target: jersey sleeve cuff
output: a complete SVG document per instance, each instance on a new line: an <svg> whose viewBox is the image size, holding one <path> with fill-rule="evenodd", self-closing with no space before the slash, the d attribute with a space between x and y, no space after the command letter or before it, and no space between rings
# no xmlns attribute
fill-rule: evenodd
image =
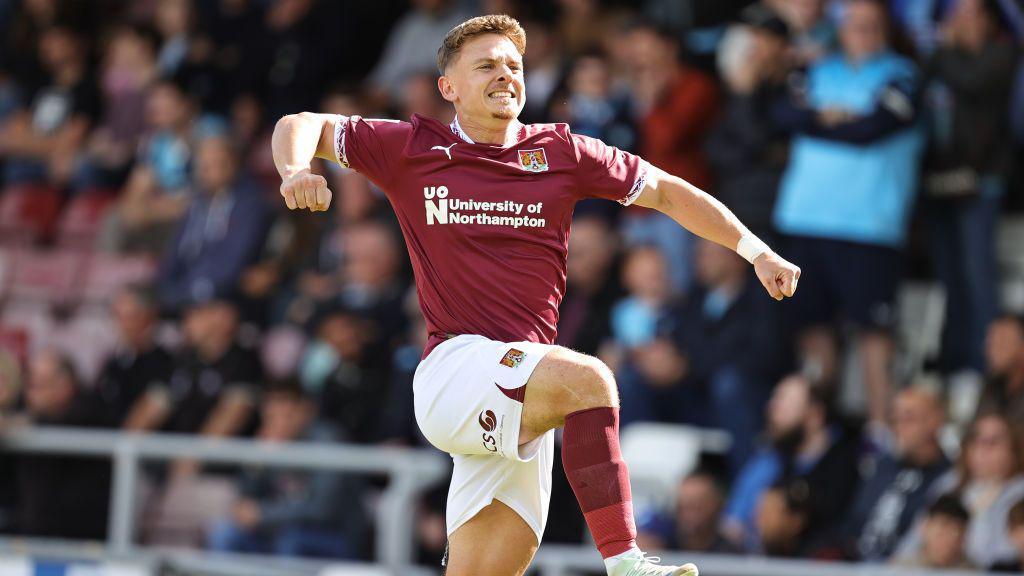
<svg viewBox="0 0 1024 576"><path fill-rule="evenodd" d="M645 187L648 176L650 165L645 161L641 161L638 169L636 178L627 195L617 201L624 206L628 206L634 203L641 194Z"/></svg>
<svg viewBox="0 0 1024 576"><path fill-rule="evenodd" d="M334 149L336 160L342 167L349 168L347 157L345 151L345 143L346 129L349 118L343 115L337 115L335 120L334 139Z"/></svg>

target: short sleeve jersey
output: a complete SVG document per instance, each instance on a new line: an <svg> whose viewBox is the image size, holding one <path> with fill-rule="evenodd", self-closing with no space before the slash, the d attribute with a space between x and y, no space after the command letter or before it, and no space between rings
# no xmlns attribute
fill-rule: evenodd
<svg viewBox="0 0 1024 576"><path fill-rule="evenodd" d="M604 198L630 205L642 192L649 167L641 158L588 137L571 133L567 124L523 124L516 143L508 147L470 142L458 126L415 115L408 122L339 116L335 127L335 152L340 163L361 173L385 191L400 224L412 264L420 303L431 336L425 354L450 335L474 334L505 342L524 340L549 344L555 341L559 305L565 292L568 241L574 204L584 198Z"/></svg>

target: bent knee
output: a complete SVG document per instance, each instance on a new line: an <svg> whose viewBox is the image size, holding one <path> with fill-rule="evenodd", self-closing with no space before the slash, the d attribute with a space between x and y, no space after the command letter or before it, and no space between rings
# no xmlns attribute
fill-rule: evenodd
<svg viewBox="0 0 1024 576"><path fill-rule="evenodd" d="M598 358L570 351L563 360L569 364L565 381L565 385L571 389L575 400L574 407L578 410L609 406L618 407L618 395L614 375L610 368Z"/></svg>

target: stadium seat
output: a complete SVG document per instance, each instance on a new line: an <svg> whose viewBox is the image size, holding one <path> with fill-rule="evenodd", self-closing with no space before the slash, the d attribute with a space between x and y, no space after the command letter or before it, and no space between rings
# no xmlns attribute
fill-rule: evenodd
<svg viewBox="0 0 1024 576"><path fill-rule="evenodd" d="M57 190L46 186L34 185L20 185L8 187L0 193L0 241L7 244L22 245L29 244L50 238L54 230L61 203L61 197Z"/></svg>
<svg viewBox="0 0 1024 576"><path fill-rule="evenodd" d="M93 382L98 375L104 361L117 346L117 331L113 319L105 307L90 308L80 310L65 322L57 326L49 336L48 345L63 351L70 356L81 378L86 382Z"/></svg>
<svg viewBox="0 0 1024 576"><path fill-rule="evenodd" d="M6 327L0 326L0 349L9 352L22 363L26 362L28 358L29 342L29 335L24 328L14 327Z"/></svg>
<svg viewBox="0 0 1024 576"><path fill-rule="evenodd" d="M95 239L101 227L105 215L116 197L114 195L101 190L95 190L75 196L63 210L57 225L56 236L56 243L61 246L83 250L91 250Z"/></svg>
<svg viewBox="0 0 1024 576"><path fill-rule="evenodd" d="M5 304L0 315L0 328L6 331L23 332L26 336L26 357L41 349L48 343L55 328L55 323L48 304L42 302L24 301L13 301Z"/></svg>
<svg viewBox="0 0 1024 576"><path fill-rule="evenodd" d="M11 250L0 248L0 303L6 299L7 293L14 267L14 252Z"/></svg>
<svg viewBox="0 0 1024 576"><path fill-rule="evenodd" d="M14 252L13 271L7 296L12 300L39 301L58 306L66 304L72 293L72 289L78 281L83 259L83 255L75 251L26 249Z"/></svg>
<svg viewBox="0 0 1024 576"><path fill-rule="evenodd" d="M216 520L228 517L237 495L234 479L207 475L201 475L184 481L169 482L164 489L155 496L155 504L152 515L145 519L143 529L145 541L151 545L200 547L204 545L206 529Z"/></svg>
<svg viewBox="0 0 1024 576"><path fill-rule="evenodd" d="M697 466L701 450L701 432L692 426L642 422L637 422L627 426L621 430L620 444L623 457L629 467L634 506L637 510L652 507L660 509L670 509L674 506L676 489L681 480Z"/></svg>
<svg viewBox="0 0 1024 576"><path fill-rule="evenodd" d="M156 265L151 259L141 256L124 256L104 254L94 254L89 260L85 268L84 279L81 285L81 291L77 296L86 304L106 302L119 290L131 284L148 282L154 279L156 272Z"/></svg>

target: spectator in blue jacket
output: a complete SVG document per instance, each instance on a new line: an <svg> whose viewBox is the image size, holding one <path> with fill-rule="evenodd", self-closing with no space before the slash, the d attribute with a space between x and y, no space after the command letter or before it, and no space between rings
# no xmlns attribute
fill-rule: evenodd
<svg viewBox="0 0 1024 576"><path fill-rule="evenodd" d="M914 64L887 49L886 5L876 0L848 0L842 5L840 31L841 52L818 61L807 71L806 84L775 110L778 120L795 132L790 161L782 182L773 221L780 232L789 237L787 256L800 264L804 273L800 292L791 304L800 355L806 370L825 380L834 379L839 353L831 327L837 316L854 326L867 392L870 420L878 427L884 421L886 401L891 386L889 368L893 353L894 300L900 273L900 254L917 185L922 136L916 125L918 81Z"/></svg>
<svg viewBox="0 0 1024 576"><path fill-rule="evenodd" d="M168 311L177 312L185 302L229 295L236 293L241 274L256 258L269 225L269 210L256 188L238 173L235 148L225 135L213 135L205 138L198 145L193 182L198 192L178 230L176 239L165 254L160 273L159 286L161 303Z"/></svg>

